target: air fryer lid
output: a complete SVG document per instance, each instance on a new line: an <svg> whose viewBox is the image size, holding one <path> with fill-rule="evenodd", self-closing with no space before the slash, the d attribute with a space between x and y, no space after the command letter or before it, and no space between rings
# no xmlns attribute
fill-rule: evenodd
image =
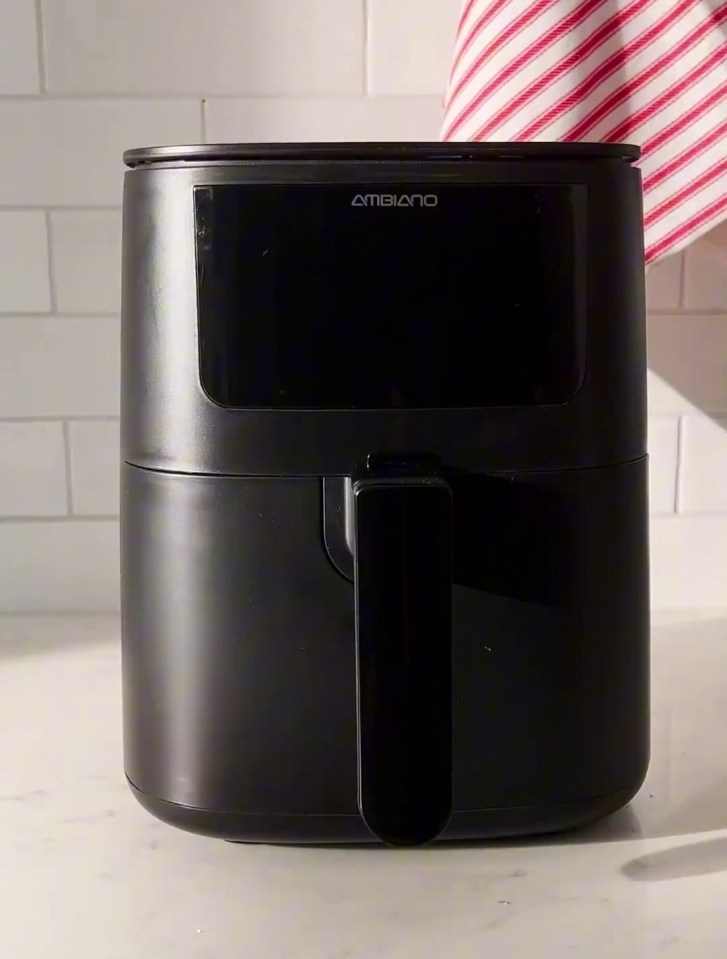
<svg viewBox="0 0 727 959"><path fill-rule="evenodd" d="M630 163L639 159L640 149L635 145L611 143L565 142L490 142L481 143L459 142L334 142L228 143L160 146L136 148L125 151L123 157L125 164L131 168L153 164L186 164L205 165L225 163L283 161L325 162L339 160L364 162L392 160L409 161L486 161L509 160L588 162L608 160L618 160Z"/></svg>

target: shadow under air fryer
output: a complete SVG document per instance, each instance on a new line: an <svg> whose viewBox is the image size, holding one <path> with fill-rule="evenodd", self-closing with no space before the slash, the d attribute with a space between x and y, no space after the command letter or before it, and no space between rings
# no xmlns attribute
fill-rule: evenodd
<svg viewBox="0 0 727 959"><path fill-rule="evenodd" d="M136 150L125 155L122 357L122 587L125 766L134 794L156 817L185 829L237 841L420 844L436 839L492 838L569 829L621 808L641 786L648 760L648 590L644 290L641 184L635 147L610 144L351 144L210 145Z"/></svg>

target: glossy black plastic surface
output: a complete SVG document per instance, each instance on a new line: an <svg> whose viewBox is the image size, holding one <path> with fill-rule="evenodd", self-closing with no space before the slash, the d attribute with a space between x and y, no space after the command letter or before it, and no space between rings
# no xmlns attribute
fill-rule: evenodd
<svg viewBox="0 0 727 959"><path fill-rule="evenodd" d="M187 831L235 842L278 844L363 844L377 841L359 815L303 816L260 815L202 809L164 801L141 791L130 782L131 790L141 805L160 820ZM573 802L540 805L529 807L509 807L475 810L455 811L438 840L459 841L534 836L579 828L619 810L631 800L642 784L643 775L625 789Z"/></svg>
<svg viewBox="0 0 727 959"><path fill-rule="evenodd" d="M417 149L403 150L399 161L386 151L364 151L361 159L346 147L337 159L328 159L328 147L308 146L305 159L260 158L238 163L143 165L126 173L124 196L122 367L122 443L124 460L149 468L196 473L255 475L348 475L373 452L435 450L451 468L476 472L591 467L638 458L645 452L644 279L640 174L621 159L618 150L584 149L573 154L563 145L524 150L518 145L486 150L479 161L455 144L439 144L437 159L425 160ZM491 192L492 187L554 187L582 200L587 215L574 217L575 242L552 235L552 256L573 254L576 312L584 323L585 377L575 396L566 404L459 409L301 410L261 409L228 411L210 400L201 385L194 209L194 189L232 185L357 185L374 183L385 192L454 185ZM493 235L510 247L507 218L481 222L482 245L489 249ZM472 329L487 327L487 262L484 258L482 292L472 309ZM470 351L461 351L457 363L472 370ZM548 304L543 303L541 320L553 317ZM509 150L519 155L518 163L503 159ZM526 360L531 350L527 341L522 346Z"/></svg>
<svg viewBox="0 0 727 959"><path fill-rule="evenodd" d="M633 162L641 156L638 146L626 144L591 142L459 142L455 143L390 141L378 142L333 142L222 143L136 148L125 151L123 160L130 167L151 164L173 164L188 163L201 165L271 161L287 163L291 161L326 162L333 160L366 161L399 160L434 161L461 159L482 161L493 160L552 162L565 160L572 163L612 159Z"/></svg>
<svg viewBox="0 0 727 959"><path fill-rule="evenodd" d="M323 549L321 479L212 477L166 474L125 466L123 473L122 577L125 759L128 778L159 807L195 829L242 839L354 841L366 830L358 812L354 586L336 571ZM648 598L646 460L616 467L502 476L446 476L453 495L453 823L469 811L472 828L482 837L577 824L630 796L642 781L648 757Z"/></svg>
<svg viewBox="0 0 727 959"><path fill-rule="evenodd" d="M171 823L229 839L279 842L426 841L451 816L438 838L483 838L567 828L618 808L642 782L648 758L648 589L643 238L640 181L634 148L598 144L288 144L211 146L132 151L124 192L122 349L122 581L125 772L144 805ZM348 209L380 216L385 258L370 249L375 231L363 230L356 249L366 251L363 286L342 257L327 277L321 265L350 234L300 201L303 224L280 219L279 283L239 276L277 207L220 207L210 221L195 216L195 197L305 196L355 196L473 196L472 207L499 210L497 217L459 215L440 224L457 256L448 261L437 231L430 233L418 264L410 249L427 227L398 227L389 203ZM426 451L439 487L451 496L448 511L360 486L366 468L393 452L407 464ZM538 231L530 213L505 216L514 196L562 198L560 210L547 208L551 230ZM371 593L357 608L364 658L376 670L357 678L356 560ZM448 556L451 684L434 682L436 663L446 673L446 575ZM461 282L476 306L444 315ZM402 259L402 274L385 283L373 275L390 258ZM341 306L358 296L367 301L347 329ZM484 254L480 289L468 251L473 242ZM368 518L359 529L356 498L372 494ZM518 285L528 308L521 321L509 292ZM446 730L451 734L449 794L445 788ZM315 270L308 277L297 262L307 250ZM310 224L332 235L304 242ZM452 275L435 279L434 265L445 260ZM403 216L440 207L395 207ZM410 289L423 271L428 295ZM259 309L276 285L275 309ZM328 295L336 308L314 309ZM510 264L519 250L521 279ZM274 396L291 389L295 403Z"/></svg>
<svg viewBox="0 0 727 959"><path fill-rule="evenodd" d="M436 838L450 819L452 808L452 499L447 483L436 477L385 477L360 479L353 484L355 527L355 588L359 809L367 825L377 837L396 845L416 845Z"/></svg>
<svg viewBox="0 0 727 959"><path fill-rule="evenodd" d="M576 237L582 235L587 211L583 187L421 183L415 189L364 182L355 184L225 184L195 189L195 223L201 385L211 399L225 407L287 409L448 409L558 404L568 400L580 387L584 373L585 320L578 295Z"/></svg>

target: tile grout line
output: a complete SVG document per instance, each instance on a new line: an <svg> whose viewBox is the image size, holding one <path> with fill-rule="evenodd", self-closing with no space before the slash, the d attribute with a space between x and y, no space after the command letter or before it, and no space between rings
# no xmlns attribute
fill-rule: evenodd
<svg viewBox="0 0 727 959"><path fill-rule="evenodd" d="M76 311L60 311L52 309L44 312L34 311L16 311L10 312L0 311L0 320L9 319L51 319L63 322L70 319L97 319L101 321L110 319L119 320L119 313L107 313Z"/></svg>
<svg viewBox="0 0 727 959"><path fill-rule="evenodd" d="M673 524L682 524L688 522L703 520L716 521L727 521L727 512L718 510L710 509L712 510L691 510L676 514L672 512L650 512L650 519L658 519Z"/></svg>
<svg viewBox="0 0 727 959"><path fill-rule="evenodd" d="M679 273L678 307L679 311L685 311L686 289L686 278L687 262L688 248L682 252Z"/></svg>
<svg viewBox="0 0 727 959"><path fill-rule="evenodd" d="M49 282L50 308L48 315L57 314L57 295L55 279L55 266L53 250L51 213L46 209L45 216L47 247Z"/></svg>
<svg viewBox="0 0 727 959"><path fill-rule="evenodd" d="M79 513L71 515L67 514L42 516L0 516L0 526L20 525L57 524L71 525L86 522L98 523L99 522L118 523L120 514L87 514Z"/></svg>
<svg viewBox="0 0 727 959"><path fill-rule="evenodd" d="M94 618L118 617L118 611L106 611L89 608L79 608L77 609L60 609L48 608L11 610L4 608L0 609L0 621L4 619L32 617L36 618L56 617L66 619L78 616Z"/></svg>
<svg viewBox="0 0 727 959"><path fill-rule="evenodd" d="M681 506L681 497L684 477L683 446L685 415L680 415L677 422L676 463L676 470L674 494L674 512L677 516L682 515Z"/></svg>
<svg viewBox="0 0 727 959"><path fill-rule="evenodd" d="M725 309L686 308L678 307L670 307L672 308L650 309L646 312L648 317L667 317L671 318L678 317L685 315L692 316L722 316L727 315Z"/></svg>
<svg viewBox="0 0 727 959"><path fill-rule="evenodd" d="M369 16L369 0L362 0L363 26L363 97L370 97L369 56L370 37Z"/></svg>
<svg viewBox="0 0 727 959"><path fill-rule="evenodd" d="M176 103L196 104L199 99L199 91L180 93L168 92L146 93L110 91L106 92L80 93L75 92L61 93L16 93L0 94L0 103L60 103L71 104L80 103L153 103L157 104ZM360 90L339 92L332 90L320 93L301 92L281 93L232 93L228 92L206 93L205 100L252 101L259 103L282 100L289 101L312 99L332 100L338 103L359 99L364 95ZM435 101L440 99L436 93L383 93L374 95L378 100L424 100Z"/></svg>
<svg viewBox="0 0 727 959"><path fill-rule="evenodd" d="M45 94L47 90L47 81L45 65L45 56L44 27L42 9L42 0L35 0L36 34L36 49L38 60L38 71L40 90L41 94Z"/></svg>
<svg viewBox="0 0 727 959"><path fill-rule="evenodd" d="M74 518L72 487L71 450L70 435L70 425L67 420L63 420L62 425L65 466L66 496L66 503L69 518Z"/></svg>
<svg viewBox="0 0 727 959"><path fill-rule="evenodd" d="M30 203L22 204L4 204L0 203L0 212L62 212L87 213L110 212L119 213L122 209L120 205L103 205L99 204L75 205L35 204Z"/></svg>
<svg viewBox="0 0 727 959"><path fill-rule="evenodd" d="M119 103L137 103L141 102L163 104L168 102L193 104L197 102L199 96L192 92L181 93L167 92L154 93L120 92L111 89L106 92L29 93L16 93L0 94L0 103L88 103L106 102ZM248 99L240 94L221 94L215 94L215 98L226 99ZM253 99L270 99L277 95L257 96ZM354 96L354 94L341 94L335 96Z"/></svg>
<svg viewBox="0 0 727 959"><path fill-rule="evenodd" d="M58 416L49 415L45 416L0 416L0 422L5 423L62 423L67 422L70 424L74 422L95 422L118 423L120 418L119 415L74 415Z"/></svg>
<svg viewBox="0 0 727 959"><path fill-rule="evenodd" d="M95 608L91 607L79 607L63 608L42 606L37 609L21 608L16 609L8 607L0 608L0 618L14 619L21 618L44 618L48 617L66 619L72 618L87 619L113 619L118 622L120 615L118 604L116 608L110 607Z"/></svg>

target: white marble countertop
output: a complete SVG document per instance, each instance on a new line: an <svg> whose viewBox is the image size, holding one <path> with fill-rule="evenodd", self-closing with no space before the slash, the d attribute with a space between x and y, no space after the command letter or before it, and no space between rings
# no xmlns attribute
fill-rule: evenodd
<svg viewBox="0 0 727 959"><path fill-rule="evenodd" d="M481 959L606 959L717 959L727 952L727 613L710 612L656 618L653 648L654 699L653 760L647 783L630 808L586 832L532 842L433 847L409 852L384 848L293 848L234 845L189 835L158 823L138 806L128 791L122 774L118 621L107 618L0 617L0 956L4 959L411 959Z"/></svg>

